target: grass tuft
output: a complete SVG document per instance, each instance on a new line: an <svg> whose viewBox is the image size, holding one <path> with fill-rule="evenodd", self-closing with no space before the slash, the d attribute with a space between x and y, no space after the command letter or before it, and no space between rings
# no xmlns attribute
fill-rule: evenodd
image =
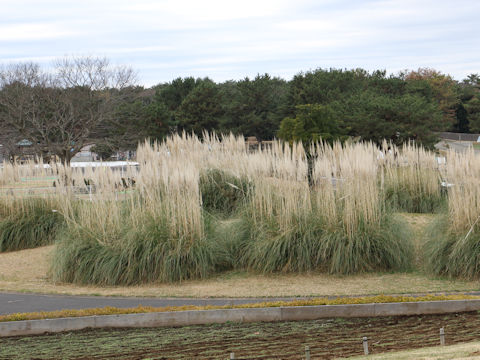
<svg viewBox="0 0 480 360"><path fill-rule="evenodd" d="M385 189L385 196L386 206L390 208L393 211L397 212L420 213L438 213L445 209L447 205L447 197L441 194L440 190L436 193L429 193L415 192L405 188L398 189L390 188Z"/></svg>
<svg viewBox="0 0 480 360"><path fill-rule="evenodd" d="M4 217L0 221L0 252L11 251L32 248L50 244L53 242L57 231L63 222L62 216L56 212L52 212L53 208L51 204L45 200L41 199L30 199L11 204L10 203L9 214Z"/></svg>
<svg viewBox="0 0 480 360"><path fill-rule="evenodd" d="M438 275L468 279L478 279L480 276L480 226L474 226L471 233L461 232L454 231L449 225L448 218L444 215L436 219L428 231L427 240L424 247L425 258L427 259L426 266L427 270Z"/></svg>
<svg viewBox="0 0 480 360"><path fill-rule="evenodd" d="M117 233L118 239L114 242L106 243L100 238L101 234L92 233L79 226L71 226L59 235L59 239L53 258L57 260L52 263L51 274L55 281L69 282L81 284L116 285L130 285L148 282L171 282L192 279L205 278L214 272L218 263L225 263L225 255L221 248L207 236L193 240L185 237L172 237L169 223L163 218L145 218L141 229L136 229L126 225ZM213 226L207 223L206 226L208 233Z"/></svg>
<svg viewBox="0 0 480 360"><path fill-rule="evenodd" d="M228 174L227 172L217 169L207 169L200 174L200 179L199 184L203 208L207 211L214 213L223 217L231 216L244 202L250 185L247 179Z"/></svg>
<svg viewBox="0 0 480 360"><path fill-rule="evenodd" d="M411 240L411 232L407 223L396 217L386 213L381 220L379 226L372 226L361 220L353 236L349 236L344 232L340 231L323 233L321 252L326 260L328 272L334 274L351 274L374 271L406 271L411 268L413 256L413 244Z"/></svg>

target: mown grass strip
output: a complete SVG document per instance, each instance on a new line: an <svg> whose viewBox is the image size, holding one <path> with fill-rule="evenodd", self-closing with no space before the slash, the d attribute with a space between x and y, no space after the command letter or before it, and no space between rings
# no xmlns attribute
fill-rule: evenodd
<svg viewBox="0 0 480 360"><path fill-rule="evenodd" d="M112 307L81 309L63 310L43 312L19 313L9 314L0 316L0 322L31 320L48 319L68 317L77 317L99 315L109 315L132 314L158 312L168 312L194 310L202 310L255 308L278 307L301 306L332 305L362 304L375 303L391 303L414 302L436 301L457 300L467 300L480 299L480 296L464 295L429 295L416 297L410 296L397 296L380 295L368 297L344 297L332 299L323 298L288 301L279 301L232 305L215 306L211 305L203 306L195 306L191 305L179 306L154 307L141 305L133 308L120 308Z"/></svg>

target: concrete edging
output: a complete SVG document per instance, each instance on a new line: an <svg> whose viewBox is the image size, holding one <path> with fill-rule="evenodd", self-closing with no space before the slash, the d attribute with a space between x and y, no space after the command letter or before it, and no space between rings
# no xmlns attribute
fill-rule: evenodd
<svg viewBox="0 0 480 360"><path fill-rule="evenodd" d="M0 337L34 335L79 330L90 328L123 328L146 327L179 326L231 322L287 321L302 320L313 320L322 318L343 317L364 317L410 315L433 314L451 313L480 310L480 299L478 300L458 300L436 301L393 303L303 306L259 308L200 310L132 314L92 316L4 322L0 322Z"/></svg>

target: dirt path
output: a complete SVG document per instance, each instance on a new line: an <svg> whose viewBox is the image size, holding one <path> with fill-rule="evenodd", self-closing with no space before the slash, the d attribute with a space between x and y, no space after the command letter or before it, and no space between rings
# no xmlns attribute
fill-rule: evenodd
<svg viewBox="0 0 480 360"><path fill-rule="evenodd" d="M313 321L240 324L235 323L185 327L124 330L103 330L30 337L1 339L0 359L57 359L61 358L82 359L227 359L230 352L235 352L237 359L302 359L305 345L310 345L312 359L329 359L363 354L362 337L368 336L370 350L372 354L431 346L439 344L439 327L445 327L446 345L476 340L480 337L480 315L476 312L433 316L393 317L359 319L325 319Z"/></svg>

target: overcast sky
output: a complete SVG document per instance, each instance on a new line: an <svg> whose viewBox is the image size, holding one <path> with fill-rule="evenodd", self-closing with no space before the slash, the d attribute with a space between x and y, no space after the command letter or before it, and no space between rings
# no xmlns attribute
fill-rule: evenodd
<svg viewBox="0 0 480 360"><path fill-rule="evenodd" d="M474 0L274 0L81 0L0 0L0 63L35 61L47 65L53 59L67 55L83 55L106 56L115 64L131 65L139 73L139 83L148 86L186 76L209 77L216 81L244 78L266 73L288 79L298 72L322 68L364 68L368 70L385 69L390 73L422 67L435 68L460 80L472 73L480 73L480 0Z"/></svg>

